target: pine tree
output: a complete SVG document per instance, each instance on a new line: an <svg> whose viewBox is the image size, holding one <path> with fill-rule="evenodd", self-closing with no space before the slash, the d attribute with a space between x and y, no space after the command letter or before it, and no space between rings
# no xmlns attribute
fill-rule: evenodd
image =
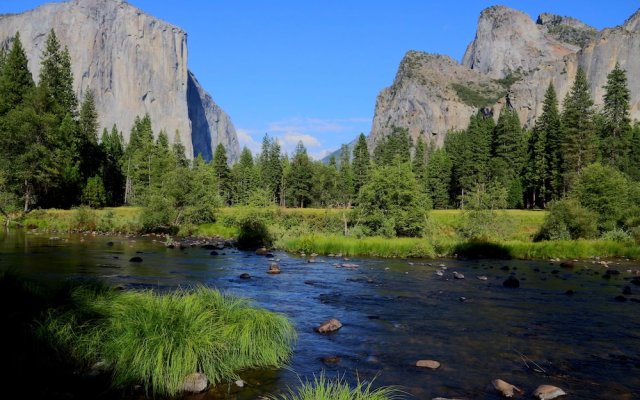
<svg viewBox="0 0 640 400"><path fill-rule="evenodd" d="M105 127L100 144L101 152L104 156L102 162L102 167L101 167L106 196L107 204L111 206L118 206L124 203L124 195L125 179L122 170L122 165L124 157L124 146L122 136L118 130L116 125L114 124L110 133Z"/></svg>
<svg viewBox="0 0 640 400"><path fill-rule="evenodd" d="M629 146L631 139L630 100L630 93L627 83L626 71L620 68L619 63L616 63L615 67L608 75L605 88L603 113L604 119L604 128L601 133L601 145L603 161L617 168L622 171L626 171L629 159Z"/></svg>
<svg viewBox="0 0 640 400"><path fill-rule="evenodd" d="M518 116L515 111L505 107L502 110L493 134L492 143L492 169L491 173L493 178L506 182L520 175L523 164L523 138L523 134Z"/></svg>
<svg viewBox="0 0 640 400"><path fill-rule="evenodd" d="M634 125L631 136L631 148L629 158L629 164L628 173L631 178L636 182L640 182L640 123L636 122Z"/></svg>
<svg viewBox="0 0 640 400"><path fill-rule="evenodd" d="M54 113L62 119L66 114L70 114L75 117L78 104L73 87L73 80L70 56L67 48L62 49L57 37L52 28L48 36L45 47L41 57L41 67L39 79L39 85L46 87L54 103Z"/></svg>
<svg viewBox="0 0 640 400"><path fill-rule="evenodd" d="M78 132L79 152L81 168L81 172L84 180L97 174L103 157L98 141L99 124L93 91L90 90L86 92L84 101L82 102L78 124Z"/></svg>
<svg viewBox="0 0 640 400"><path fill-rule="evenodd" d="M227 205L231 203L232 188L231 175L231 171L228 164L228 158L226 150L223 144L219 143L216 148L213 159L213 164L217 179L218 187L218 193L224 204Z"/></svg>
<svg viewBox="0 0 640 400"><path fill-rule="evenodd" d="M348 207L353 203L354 197L354 173L351 164L350 153L348 145L342 145L340 154L339 177L338 185L339 201L343 206ZM334 160L334 167L335 165L335 158Z"/></svg>
<svg viewBox="0 0 640 400"><path fill-rule="evenodd" d="M186 150L183 144L178 130L176 130L173 141L172 150L174 157L176 161L176 168L182 168L189 166L189 161L186 156Z"/></svg>
<svg viewBox="0 0 640 400"><path fill-rule="evenodd" d="M426 149L424 141L421 135L420 136L415 147L414 156L412 162L412 170L417 180L420 187L424 189L425 188L426 166Z"/></svg>
<svg viewBox="0 0 640 400"><path fill-rule="evenodd" d="M311 199L312 176L311 167L311 162L307 153L306 149L301 141L297 144L291 164L291 171L289 188L294 206L302 208L309 205Z"/></svg>
<svg viewBox="0 0 640 400"><path fill-rule="evenodd" d="M370 166L370 156L365 135L361 132L353 151L353 159L352 166L354 178L354 192L356 197L361 187L367 182Z"/></svg>
<svg viewBox="0 0 640 400"><path fill-rule="evenodd" d="M29 70L27 57L21 42L19 33L16 33L11 49L6 57L0 78L0 115L4 115L10 110L14 109L22 103L35 86L31 73Z"/></svg>
<svg viewBox="0 0 640 400"><path fill-rule="evenodd" d="M412 141L408 131L406 128L398 127L394 126L391 133L383 139L376 147L374 151L374 160L377 165L390 165L400 163L410 162L411 159L410 152L412 145Z"/></svg>
<svg viewBox="0 0 640 400"><path fill-rule="evenodd" d="M146 193L151 185L152 172L151 167L152 159L155 145L151 119L147 113L143 118L136 117L131 130L129 142L125 152L125 159L123 169L126 177L125 194L125 204L130 204L134 205L141 204L145 201Z"/></svg>
<svg viewBox="0 0 640 400"><path fill-rule="evenodd" d="M437 149L432 152L426 167L426 172L425 177L427 193L432 199L433 208L444 209L449 207L449 193L451 181L452 163L445 149Z"/></svg>
<svg viewBox="0 0 640 400"><path fill-rule="evenodd" d="M499 119L494 131L492 143L491 176L494 181L499 185L507 189L509 194L507 205L510 208L521 208L523 205L523 192L521 180L522 171L524 167L526 138L523 134L519 119L515 110L506 107L501 110Z"/></svg>
<svg viewBox="0 0 640 400"><path fill-rule="evenodd" d="M562 145L562 129L555 88L550 84L546 92L543 107L543 111L536 123L528 141L526 178L531 207L535 206L544 208L549 201L560 198L562 194L562 168L563 164Z"/></svg>
<svg viewBox="0 0 640 400"><path fill-rule="evenodd" d="M564 101L562 117L562 123L564 130L563 136L564 172L564 192L568 191L577 175L588 165L595 161L597 156L598 143L593 122L593 102L590 96L587 79L583 69L579 67L573 86Z"/></svg>
<svg viewBox="0 0 640 400"><path fill-rule="evenodd" d="M253 156L248 148L244 147L241 153L239 161L232 166L232 174L234 186L233 195L233 204L248 205L252 194L256 190L258 183L258 178L256 169L254 165Z"/></svg>
<svg viewBox="0 0 640 400"><path fill-rule="evenodd" d="M271 138L266 134L264 135L262 146L262 150L259 161L261 180L263 187L272 198L273 202L277 204L279 199L283 201L282 191L283 169L280 146L276 140Z"/></svg>

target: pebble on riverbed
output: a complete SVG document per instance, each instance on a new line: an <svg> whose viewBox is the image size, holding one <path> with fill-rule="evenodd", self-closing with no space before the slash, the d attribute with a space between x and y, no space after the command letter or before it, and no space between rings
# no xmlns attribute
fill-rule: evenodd
<svg viewBox="0 0 640 400"><path fill-rule="evenodd" d="M507 382L500 379L496 379L491 382L494 389L500 393L503 397L508 398L513 398L516 393L521 394L525 393L521 389Z"/></svg>
<svg viewBox="0 0 640 400"><path fill-rule="evenodd" d="M419 360L415 363L417 367L423 368L434 369L432 370L438 369L441 365L441 363L437 361L433 360Z"/></svg>
<svg viewBox="0 0 640 400"><path fill-rule="evenodd" d="M465 279L465 278L464 274L457 272L453 272L453 275L454 279Z"/></svg>
<svg viewBox="0 0 640 400"><path fill-rule="evenodd" d="M205 374L199 373L192 373L185 378L183 386L183 390L186 392L199 393L205 390L208 385L208 380Z"/></svg>
<svg viewBox="0 0 640 400"><path fill-rule="evenodd" d="M331 319L326 321L325 321L318 326L315 330L316 332L321 333L329 333L334 332L338 330L342 327L342 323L339 320L335 319Z"/></svg>
<svg viewBox="0 0 640 400"><path fill-rule="evenodd" d="M533 392L533 397L540 400L551 400L568 394L560 388L554 386L548 385L541 385Z"/></svg>

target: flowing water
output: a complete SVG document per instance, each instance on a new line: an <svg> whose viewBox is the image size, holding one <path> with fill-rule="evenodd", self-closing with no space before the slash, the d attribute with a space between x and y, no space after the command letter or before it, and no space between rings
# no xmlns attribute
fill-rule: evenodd
<svg viewBox="0 0 640 400"><path fill-rule="evenodd" d="M277 393L324 370L330 376L340 375L349 381L376 379L374 385L399 385L409 398L428 399L438 396L463 399L498 399L489 383L498 377L530 392L540 384L551 384L565 389L571 399L640 399L640 287L629 283L640 267L633 263L611 263L609 267L621 272L603 279L605 268L589 259L569 269L544 261L494 261L351 259L357 269L337 268L333 265L344 260L319 256L314 263L288 253L276 253L283 273L277 276L264 273L271 259L228 248L215 257L203 248L169 249L150 238L99 237L66 235L58 238L15 231L0 234L0 268L13 268L30 277L47 281L96 277L128 289L153 288L160 290L202 284L253 299L260 306L286 314L295 324L300 335L289 367L275 371L255 371L240 375L247 383L243 389L230 385L193 398L253 399L267 393ZM338 318L344 328L331 335L318 335L312 329L329 318ZM419 359L432 359L442 363L437 371L414 367ZM501 284L511 274L520 280L520 289L507 289ZM625 286L631 286L632 294L616 300ZM453 279L452 271L464 274L466 279ZM142 263L128 262L135 255L144 258ZM244 271L252 275L250 280L238 279ZM447 268L442 277L435 273L443 265Z"/></svg>

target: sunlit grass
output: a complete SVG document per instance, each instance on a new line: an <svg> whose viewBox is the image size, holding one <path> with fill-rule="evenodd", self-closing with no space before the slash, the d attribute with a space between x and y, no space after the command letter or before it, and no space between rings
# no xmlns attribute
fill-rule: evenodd
<svg viewBox="0 0 640 400"><path fill-rule="evenodd" d="M402 398L400 391L394 387L383 387L375 389L372 387L373 381L366 383L359 380L355 387L351 388L349 384L342 378L338 377L329 380L322 371L319 376L314 377L313 382L301 382L300 386L296 389L289 389L289 393L278 396L270 396L269 399L274 400L389 400Z"/></svg>
<svg viewBox="0 0 640 400"><path fill-rule="evenodd" d="M114 386L142 384L150 393L161 395L174 395L180 392L186 376L195 372L203 372L213 384L238 378L237 372L249 368L281 366L289 358L296 335L293 325L282 315L251 306L247 300L223 294L216 290L201 288L191 291L181 290L172 293L160 294L151 291L137 292L118 292L98 287L80 287L72 290L70 307L64 312L52 312L42 326L41 332L58 347L65 350L74 359L88 366L102 360L112 372Z"/></svg>
<svg viewBox="0 0 640 400"><path fill-rule="evenodd" d="M395 257L417 257L426 258L435 257L436 253L433 247L426 239L418 238L395 238L373 237L358 238L335 235L324 235L319 234L297 237L285 238L280 242L287 251L325 254L342 254L346 256L369 256L390 258Z"/></svg>

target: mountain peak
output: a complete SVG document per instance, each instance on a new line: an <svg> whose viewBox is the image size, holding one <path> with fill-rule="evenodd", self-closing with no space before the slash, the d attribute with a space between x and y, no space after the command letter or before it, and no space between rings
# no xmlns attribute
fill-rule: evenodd
<svg viewBox="0 0 640 400"><path fill-rule="evenodd" d="M632 16L627 19L623 25L624 28L629 31L640 31L640 9L638 9Z"/></svg>

